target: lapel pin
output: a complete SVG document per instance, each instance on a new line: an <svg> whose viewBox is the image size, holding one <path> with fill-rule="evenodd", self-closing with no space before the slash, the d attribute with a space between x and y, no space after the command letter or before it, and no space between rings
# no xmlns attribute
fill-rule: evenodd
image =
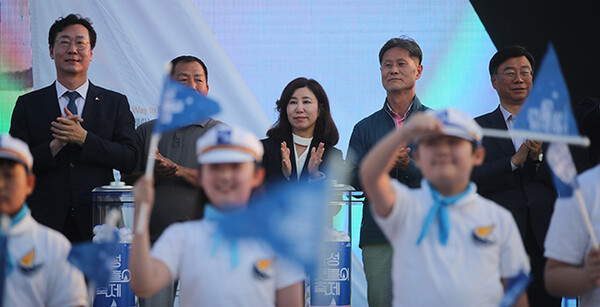
<svg viewBox="0 0 600 307"><path fill-rule="evenodd" d="M97 97L95 97L95 101L99 101L101 100Z"/></svg>

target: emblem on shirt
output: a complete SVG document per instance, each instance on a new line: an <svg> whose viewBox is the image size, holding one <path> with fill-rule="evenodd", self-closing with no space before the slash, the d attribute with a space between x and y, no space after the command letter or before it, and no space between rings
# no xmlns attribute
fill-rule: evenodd
<svg viewBox="0 0 600 307"><path fill-rule="evenodd" d="M257 261L254 265L254 274L257 279L262 280L268 279L271 277L270 274L271 272L270 267L271 269L273 262L274 264L274 259L262 259Z"/></svg>
<svg viewBox="0 0 600 307"><path fill-rule="evenodd" d="M26 255L19 260L18 265L19 270L25 275L31 275L35 273L42 265L43 264L36 264L34 263L35 257L35 248L32 248Z"/></svg>
<svg viewBox="0 0 600 307"><path fill-rule="evenodd" d="M472 232L472 236L473 240L476 244L477 245L481 245L486 246L495 243L494 233L493 231L495 227L494 225L489 225L491 226L476 227Z"/></svg>

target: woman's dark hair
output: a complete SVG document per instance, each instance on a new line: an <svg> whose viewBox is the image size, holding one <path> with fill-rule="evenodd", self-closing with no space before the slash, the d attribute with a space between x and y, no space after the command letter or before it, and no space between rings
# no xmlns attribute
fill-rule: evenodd
<svg viewBox="0 0 600 307"><path fill-rule="evenodd" d="M339 141L339 133L331 115L329 101L327 96L323 88L316 80L300 77L291 81L284 89L279 100L276 103L276 109L279 113L279 117L275 124L267 131L267 136L280 141L287 139L292 133L292 128L287 115L287 106L293 94L297 89L305 87L311 90L317 99L318 103L319 113L316 123L313 136L314 139L325 144L325 146L334 146Z"/></svg>

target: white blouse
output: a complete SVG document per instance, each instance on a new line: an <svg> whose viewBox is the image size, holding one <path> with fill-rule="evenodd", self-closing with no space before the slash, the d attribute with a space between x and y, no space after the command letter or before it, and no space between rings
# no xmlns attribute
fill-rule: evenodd
<svg viewBox="0 0 600 307"><path fill-rule="evenodd" d="M292 133L294 145L294 150L296 165L297 175L297 179L299 179L301 174L307 157L310 150L310 145L312 141L313 138L304 138ZM297 151L295 146L296 144L302 146L306 146L306 149L299 157Z"/></svg>

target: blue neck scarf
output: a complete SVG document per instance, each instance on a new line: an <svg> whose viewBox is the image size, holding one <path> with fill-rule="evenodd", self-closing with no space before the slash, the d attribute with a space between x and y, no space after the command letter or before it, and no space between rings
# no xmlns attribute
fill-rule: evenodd
<svg viewBox="0 0 600 307"><path fill-rule="evenodd" d="M23 204L22 208L20 210L11 220L11 227L17 224L26 216L29 211L27 204Z"/></svg>
<svg viewBox="0 0 600 307"><path fill-rule="evenodd" d="M2 243L5 255L5 264L4 271L6 277L13 271L15 265L14 261L11 256L7 245L8 238L7 234L0 229L0 236L3 238ZM19 223L26 216L29 211L27 204L23 204L22 208L19 211L12 219L11 217L11 222L10 227L11 227Z"/></svg>
<svg viewBox="0 0 600 307"><path fill-rule="evenodd" d="M223 212L216 210L212 205L206 204L204 211L204 219L211 221L218 221L227 217L227 214ZM239 263L239 257L240 259L239 250L239 245L237 239L230 239L231 257L231 264L232 268L236 268ZM211 257L215 255L220 245L221 241L223 241L223 233L217 228L214 235L211 249L210 253Z"/></svg>
<svg viewBox="0 0 600 307"><path fill-rule="evenodd" d="M471 190L472 184L469 184L465 191L455 195L444 197L433 187L428 183L434 203L429 212L424 222L417 243L418 247L427 233L431 223L437 215L438 220L439 236L439 240L442 245L447 245L450 225L449 216L447 206L454 205L459 200L466 196Z"/></svg>

